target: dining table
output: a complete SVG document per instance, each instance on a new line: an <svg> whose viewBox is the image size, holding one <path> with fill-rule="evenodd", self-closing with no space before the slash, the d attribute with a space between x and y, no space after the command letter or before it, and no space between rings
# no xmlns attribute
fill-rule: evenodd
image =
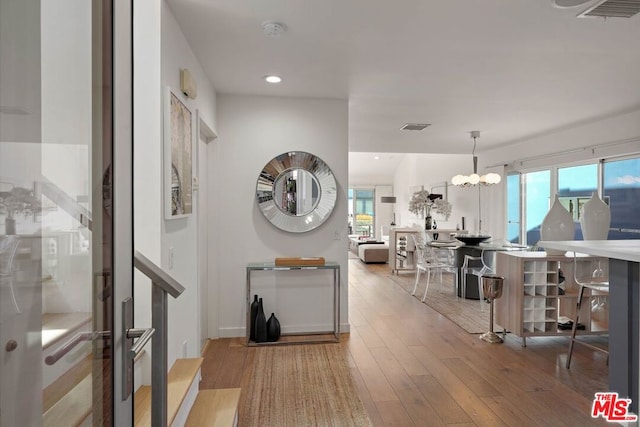
<svg viewBox="0 0 640 427"><path fill-rule="evenodd" d="M453 264L458 270L457 296L466 299L480 299L479 276L469 273L463 278L462 272L465 256L469 256L474 258L469 265L470 267L481 268L483 264L475 258L484 258L485 262L489 268L491 272L495 272L495 253L498 251L519 251L526 250L528 246L504 242L483 242L476 245L470 245L454 239L447 241L432 241L427 244L437 250L445 250L454 251ZM467 282L466 287L462 287L462 283L465 278ZM464 295L462 293L462 288L465 288Z"/></svg>
<svg viewBox="0 0 640 427"><path fill-rule="evenodd" d="M638 414L638 392L640 388L640 316L640 239L631 240L587 240L565 241L538 241L538 246L549 249L580 253L609 258L609 334L608 389L603 391L617 392L620 397L631 399L630 409L633 413Z"/></svg>

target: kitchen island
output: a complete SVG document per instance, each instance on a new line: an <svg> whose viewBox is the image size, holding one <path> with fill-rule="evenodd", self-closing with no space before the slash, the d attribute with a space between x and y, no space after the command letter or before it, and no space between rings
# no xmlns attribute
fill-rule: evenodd
<svg viewBox="0 0 640 427"><path fill-rule="evenodd" d="M640 255L640 240L588 240L586 241L541 241L537 244L543 248L576 252L609 258L609 391L618 392L620 396L632 399L631 409L634 413L638 414L638 391L640 387L639 367L640 363Z"/></svg>

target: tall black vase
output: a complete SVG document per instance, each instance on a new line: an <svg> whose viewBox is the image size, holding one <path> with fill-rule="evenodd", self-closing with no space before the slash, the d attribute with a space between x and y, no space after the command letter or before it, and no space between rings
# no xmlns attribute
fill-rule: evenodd
<svg viewBox="0 0 640 427"><path fill-rule="evenodd" d="M431 230L432 228L432 217L429 215L428 214L425 218L425 230Z"/></svg>
<svg viewBox="0 0 640 427"><path fill-rule="evenodd" d="M281 334L281 329L280 324L278 320L273 312L267 322L267 337L268 341L277 341Z"/></svg>
<svg viewBox="0 0 640 427"><path fill-rule="evenodd" d="M254 330L255 328L255 342L259 343L267 341L267 327L265 314L264 314L262 298L259 298L258 302L258 306L256 316Z"/></svg>
<svg viewBox="0 0 640 427"><path fill-rule="evenodd" d="M255 341L255 324L258 307L259 303L258 302L258 295L254 295L254 299L250 307L250 321L249 325L250 331L250 339L251 341Z"/></svg>

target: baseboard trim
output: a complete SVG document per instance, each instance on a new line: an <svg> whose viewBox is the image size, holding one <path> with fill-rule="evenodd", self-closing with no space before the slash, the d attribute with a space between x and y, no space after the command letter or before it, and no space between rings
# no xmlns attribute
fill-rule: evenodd
<svg viewBox="0 0 640 427"><path fill-rule="evenodd" d="M246 337L246 327L236 327L234 328L220 328L218 332L220 338L229 338ZM344 323L340 325L340 333L350 333L350 323ZM203 351L204 354L204 348Z"/></svg>

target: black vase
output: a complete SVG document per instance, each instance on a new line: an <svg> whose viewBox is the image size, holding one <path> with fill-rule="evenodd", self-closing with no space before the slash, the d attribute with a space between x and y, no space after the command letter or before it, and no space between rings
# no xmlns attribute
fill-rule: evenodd
<svg viewBox="0 0 640 427"><path fill-rule="evenodd" d="M250 321L249 325L250 331L250 339L251 341L255 341L255 321L259 303L258 302L258 296L254 294L254 299L250 307Z"/></svg>
<svg viewBox="0 0 640 427"><path fill-rule="evenodd" d="M259 343L267 341L267 324L265 314L264 314L262 298L259 298L258 302L258 306L256 316L254 329L255 331L255 342Z"/></svg>
<svg viewBox="0 0 640 427"><path fill-rule="evenodd" d="M431 230L432 228L432 217L429 215L428 214L425 218L425 229L427 230Z"/></svg>
<svg viewBox="0 0 640 427"><path fill-rule="evenodd" d="M280 324L278 320L273 312L267 322L267 340L272 342L278 340L281 334L281 329Z"/></svg>

